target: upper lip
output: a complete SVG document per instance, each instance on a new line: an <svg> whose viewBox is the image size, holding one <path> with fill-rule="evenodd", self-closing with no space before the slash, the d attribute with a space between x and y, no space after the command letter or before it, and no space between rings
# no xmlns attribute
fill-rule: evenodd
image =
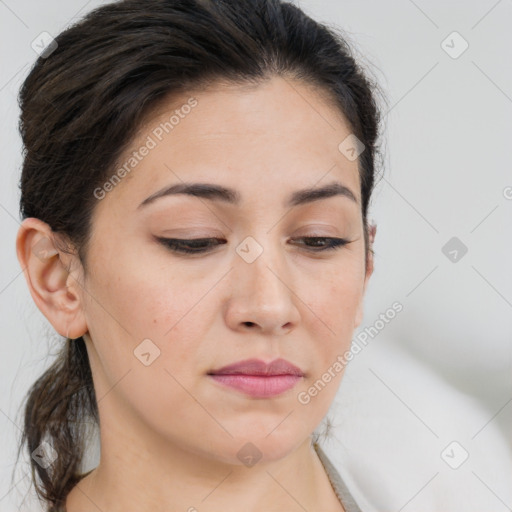
<svg viewBox="0 0 512 512"><path fill-rule="evenodd" d="M291 375L304 376L304 372L302 370L285 359L280 358L266 364L264 361L257 359L250 359L239 361L216 370L213 370L207 373L213 375L227 375L231 374L258 375L270 376L281 375Z"/></svg>

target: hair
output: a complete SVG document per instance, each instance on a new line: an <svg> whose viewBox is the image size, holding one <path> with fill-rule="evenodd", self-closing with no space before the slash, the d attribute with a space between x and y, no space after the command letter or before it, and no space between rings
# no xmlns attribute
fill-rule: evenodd
<svg viewBox="0 0 512 512"><path fill-rule="evenodd" d="M365 146L358 158L366 257L372 250L369 243L367 213L375 181L381 115L376 98L379 88L356 62L353 51L340 31L311 19L298 6L278 0L123 0L96 8L56 37L54 51L37 59L21 87L18 99L21 111L19 127L23 143L20 212L22 218L35 217L47 223L54 233L63 235L76 250L85 272L87 251L91 233L91 217L98 200L92 192L110 177L118 159L149 114L172 95L208 89L214 83L256 86L275 76L297 80L318 90L344 115L353 133ZM83 476L80 471L84 454L84 431L87 420L98 424L98 410L89 361L83 337L68 338L54 362L27 392L22 433L18 453L26 443L29 455L46 440L57 453L57 458L46 470L30 456L31 475L38 497L46 502L49 512L63 510L68 493Z"/></svg>

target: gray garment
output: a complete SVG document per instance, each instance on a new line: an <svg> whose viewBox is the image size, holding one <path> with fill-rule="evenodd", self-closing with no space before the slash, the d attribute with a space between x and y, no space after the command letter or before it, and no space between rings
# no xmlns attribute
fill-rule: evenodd
<svg viewBox="0 0 512 512"><path fill-rule="evenodd" d="M346 512L362 512L360 508L353 498L341 476L327 456L317 443L312 443L322 463L337 497L342 505Z"/></svg>

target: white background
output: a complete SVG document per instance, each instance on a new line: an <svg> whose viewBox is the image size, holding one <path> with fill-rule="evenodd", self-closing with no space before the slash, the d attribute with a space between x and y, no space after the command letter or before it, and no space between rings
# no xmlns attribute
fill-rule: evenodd
<svg viewBox="0 0 512 512"><path fill-rule="evenodd" d="M367 292L363 322L356 335L374 324L397 300L404 309L374 335L351 362L331 411L338 425L325 448L365 511L512 511L512 64L512 1L451 1L306 0L297 3L315 19L341 27L389 98L385 114L385 169L372 203L371 216L377 222L376 267ZM56 341L49 324L33 303L15 255L15 238L20 221L18 213L21 143L17 130L18 114L16 94L36 57L30 43L44 30L54 35L102 2L77 0L40 2L4 0L0 2L1 50L0 77L1 126L0 147L1 160L0 215L1 234L0 315L2 338L0 416L0 511L18 510L27 488L26 465L11 480L21 416L20 403L27 389L51 362L49 344ZM447 258L441 249L454 236L469 249L457 263ZM443 48L455 53L463 47L453 32L457 31L470 45L458 58L452 58ZM451 469L464 453L470 456L458 469ZM20 510L35 510L28 499ZM440 453L455 440L444 456Z"/></svg>

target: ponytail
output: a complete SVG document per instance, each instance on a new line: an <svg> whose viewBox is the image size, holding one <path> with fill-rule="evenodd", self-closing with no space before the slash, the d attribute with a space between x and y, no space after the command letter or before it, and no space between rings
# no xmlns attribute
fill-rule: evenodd
<svg viewBox="0 0 512 512"><path fill-rule="evenodd" d="M64 506L67 495L74 486L84 475L80 473L85 446L86 420L91 419L98 423L98 411L89 362L84 340L80 337L74 340L69 338L55 361L32 386L27 393L24 411L24 427L20 442L19 451L26 445L30 459L32 478L37 495L51 505L47 512L59 512L65 510Z"/></svg>

